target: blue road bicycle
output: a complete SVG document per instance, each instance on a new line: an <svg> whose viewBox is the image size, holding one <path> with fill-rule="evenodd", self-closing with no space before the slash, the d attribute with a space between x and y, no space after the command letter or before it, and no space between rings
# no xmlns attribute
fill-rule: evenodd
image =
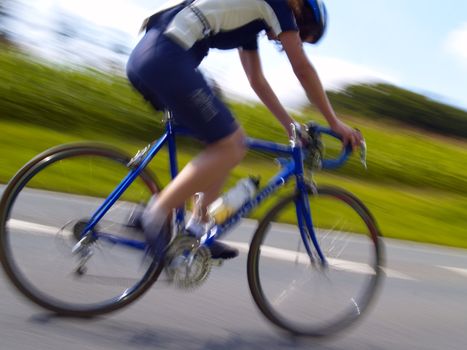
<svg viewBox="0 0 467 350"><path fill-rule="evenodd" d="M377 224L368 209L351 193L335 187L318 187L307 175L316 168L333 169L343 165L353 151L347 146L335 158L327 159L323 156L322 134L339 139L332 131L317 125L309 125L310 142L306 149L302 148L296 136L286 145L248 138L249 149L278 155L279 172L250 200L222 224L213 226L205 236L198 240L183 233L186 212L184 207L173 212L169 225L173 236L167 239L165 249L154 257L143 259L146 245L141 231L128 225L128 218L162 188L147 166L163 147L167 145L168 151L159 153L158 162L168 161L172 179L177 173L176 135L187 135L187 131L174 125L170 113L166 113L166 130L163 136L132 157L106 145L85 143L63 145L46 151L29 162L14 176L5 189L0 205L0 258L8 277L24 296L44 308L64 316L87 317L115 311L133 302L149 289L163 272L161 279L179 288L190 289L201 285L207 278L214 263L210 256L209 246L239 223L241 219L279 190L285 193L260 221L249 245L240 241L228 243L248 252L247 268L249 285L253 298L263 315L276 325L296 335L317 337L330 335L350 325L362 315L374 298L383 275L383 248Z"/></svg>

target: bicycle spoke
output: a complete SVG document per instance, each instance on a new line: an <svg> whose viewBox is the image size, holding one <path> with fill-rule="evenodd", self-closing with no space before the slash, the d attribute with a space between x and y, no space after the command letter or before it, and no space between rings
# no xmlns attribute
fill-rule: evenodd
<svg viewBox="0 0 467 350"><path fill-rule="evenodd" d="M83 237L79 249L75 247L82 232L97 209L120 181L128 174L127 160L114 150L80 146L75 149L70 148L58 149L55 155L47 156L40 166L33 166L9 186L17 192L7 190L9 219L0 226L5 269L16 286L31 300L53 311L74 314L93 314L110 311L131 302L142 291L148 288L155 273L160 273L162 263L142 265L143 251L122 243L129 241L139 241L144 239L141 234L125 225L135 204L145 201L152 196L152 189L157 187L139 176L96 225L92 234ZM112 242L105 238L99 239L98 230L112 236ZM119 283L102 283L98 280L114 281Z"/></svg>

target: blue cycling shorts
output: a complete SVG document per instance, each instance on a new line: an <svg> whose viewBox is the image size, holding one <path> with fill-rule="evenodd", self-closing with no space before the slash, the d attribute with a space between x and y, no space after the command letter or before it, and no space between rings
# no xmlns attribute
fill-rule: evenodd
<svg viewBox="0 0 467 350"><path fill-rule="evenodd" d="M206 53L200 54L199 50L195 48L186 50L166 36L156 27L149 29L130 56L127 66L127 75L133 86L157 109L169 109L173 114L176 124L186 127L197 137L206 143L213 143L233 134L239 127L232 114L222 101L216 96L197 67Z"/></svg>

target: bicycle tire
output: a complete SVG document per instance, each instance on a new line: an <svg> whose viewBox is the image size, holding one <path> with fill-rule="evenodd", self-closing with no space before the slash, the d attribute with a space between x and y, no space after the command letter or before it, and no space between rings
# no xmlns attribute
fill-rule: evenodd
<svg viewBox="0 0 467 350"><path fill-rule="evenodd" d="M311 299L315 290L320 291L320 284L312 283L307 285L304 292L296 290L302 285L296 279L291 282L293 289L288 285L281 293L273 292L269 293L268 289L282 288L278 276L284 278L297 278L295 273L281 268L282 265L291 265L292 256L289 251L269 246L266 242L280 241L282 245L292 240L292 236L280 231L276 235L271 228L273 223L285 210L289 206L293 206L298 197L296 193L279 201L265 216L260 223L253 237L250 247L247 266L249 287L253 298L260 311L267 319L280 328L287 331L296 336L313 337L317 338L331 336L350 326L362 316L376 296L381 281L383 277L384 251L380 232L373 216L361 201L349 192L335 187L323 187L313 191L309 190L309 200L316 198L320 201L323 197L325 204L337 202L345 211L362 220L361 227L366 227L367 239L358 235L354 238L351 234L344 231L338 231L334 234L327 230L323 233L327 238L321 238L333 242L329 248L330 252L340 244L342 249L341 255L336 258L327 257L329 265L335 264L340 266L327 269L318 268L310 262L306 253L295 253L295 266L308 263L309 267L301 268L300 276L307 278L313 274L324 277L318 277L318 282L327 282L332 273L343 275L343 271L333 272L335 269L348 270L351 277L345 279L352 281L356 274L369 274L361 278L364 284L360 290L356 299L350 298L349 305L336 312L339 306L338 301L324 293L322 297L324 301ZM343 253L344 248L354 245L358 246L360 241L368 244L368 258L365 252L361 254L370 261L370 270L357 271L352 269L364 268L361 262L353 263L344 259L360 259L359 253ZM292 298L289 303L298 317L292 316L290 311L278 311L288 293L305 299L306 303L300 303ZM336 291L337 296L341 294L347 298L351 288L347 291L344 285L344 291ZM268 272L268 267L261 271L259 267L268 264L274 267L273 272ZM340 235L347 236L342 243L336 242ZM269 282L265 277L269 275L277 281ZM323 320L314 318L321 313L323 313ZM325 300L330 302L329 311L325 306ZM301 321L311 316L310 320L305 324ZM312 307L316 304L316 310L308 312ZM315 206L311 205L311 211L316 210ZM267 239L268 235L276 237ZM274 260L284 260L279 263ZM342 283L339 278L337 284ZM297 241L302 241L301 236ZM315 261L319 258L315 255ZM356 280L361 281L359 276ZM328 203L327 198L331 199Z"/></svg>
<svg viewBox="0 0 467 350"><path fill-rule="evenodd" d="M134 301L150 288L160 275L163 265L155 259L146 266L141 279L117 295L105 300L96 302L88 302L84 294L82 302L64 301L57 298L51 291L45 292L41 290L30 280L30 276L26 276L26 269L22 270L11 247L15 239L12 231L17 232L11 215L17 201L27 194L32 191L40 192L39 197L46 191L36 189L32 190L26 189L27 185L46 170L81 157L87 157L98 160L127 172L126 164L130 161L131 157L112 147L97 143L74 143L60 146L50 149L39 155L26 164L12 179L8 184L5 190L0 203L0 259L5 272L11 282L25 297L34 303L61 316L90 317L118 310ZM154 175L146 168L135 181L141 182L141 187L149 195L160 192L160 187ZM36 240L38 235L31 234L31 237L24 238L25 245L30 244L29 240ZM76 196L68 194L57 200L58 203L67 196ZM51 193L56 194L48 189L46 194ZM51 244L45 244L47 250ZM35 228L27 228L29 232ZM58 205L54 209L61 209ZM121 279L118 283L124 283ZM80 196L79 201L84 199ZM41 259L40 254L36 255ZM32 227L37 226L27 224Z"/></svg>

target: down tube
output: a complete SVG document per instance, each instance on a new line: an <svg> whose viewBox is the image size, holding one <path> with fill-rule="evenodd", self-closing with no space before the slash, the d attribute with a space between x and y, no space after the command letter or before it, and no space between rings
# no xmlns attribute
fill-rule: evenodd
<svg viewBox="0 0 467 350"><path fill-rule="evenodd" d="M320 259L324 266L328 263L319 245L313 225L310 206L308 201L307 192L302 192L296 200L297 218L299 226L303 241L310 258L312 258L311 251L307 240L306 239L306 232L303 232L306 224L306 228Z"/></svg>

